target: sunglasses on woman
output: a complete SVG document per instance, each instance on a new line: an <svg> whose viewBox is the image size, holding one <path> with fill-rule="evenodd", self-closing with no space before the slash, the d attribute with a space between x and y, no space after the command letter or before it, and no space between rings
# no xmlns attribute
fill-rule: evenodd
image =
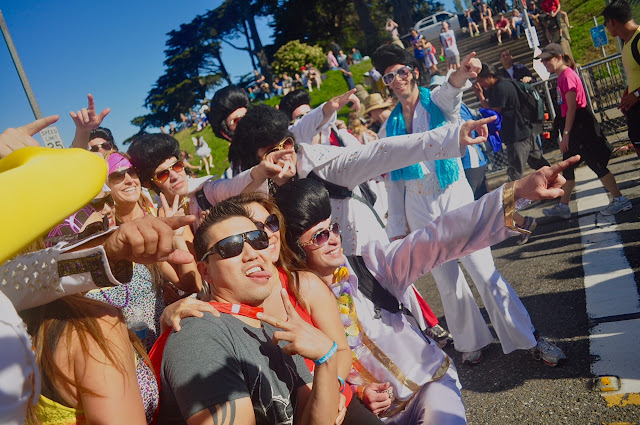
<svg viewBox="0 0 640 425"><path fill-rule="evenodd" d="M287 136L272 148L265 153L262 157L262 160L265 160L268 155L273 152L284 150L294 149L295 145L295 142L293 138L289 136Z"/></svg>
<svg viewBox="0 0 640 425"><path fill-rule="evenodd" d="M412 67L408 66L399 69L388 73L383 75L382 78L383 83L387 86L391 85L395 80L396 76L397 76L403 79L407 79L411 75Z"/></svg>
<svg viewBox="0 0 640 425"><path fill-rule="evenodd" d="M268 229L273 233L277 232L280 229L278 217L274 214L270 214L266 219L264 223L259 221L254 221L255 225L257 226L259 230L263 230Z"/></svg>
<svg viewBox="0 0 640 425"><path fill-rule="evenodd" d="M159 183L164 183L170 176L170 171L172 170L176 173L181 173L184 169L184 165L182 161L178 160L166 168L156 173L153 178Z"/></svg>
<svg viewBox="0 0 640 425"><path fill-rule="evenodd" d="M112 172L108 177L109 182L113 184L117 184L121 183L124 179L127 173L132 179L138 178L137 171L132 167L128 167L130 168L126 168L116 171Z"/></svg>
<svg viewBox="0 0 640 425"><path fill-rule="evenodd" d="M107 195L101 198L94 199L90 201L90 205L97 211L102 211L102 208L103 210L105 204L107 204L111 207L113 208L115 206L115 202L110 194L107 194Z"/></svg>
<svg viewBox="0 0 640 425"><path fill-rule="evenodd" d="M329 242L330 237L330 233L332 233L336 236L340 236L340 230L338 222L334 222L327 228L320 230L316 233L315 233L310 241L300 244L301 247L312 245L316 245L317 247L321 247L325 245Z"/></svg>
<svg viewBox="0 0 640 425"><path fill-rule="evenodd" d="M204 261L209 255L216 253L223 259L231 258L240 255L244 248L244 243L247 242L253 249L260 250L266 249L269 245L269 241L268 236L264 230L254 230L243 233L230 236L223 239L218 242L203 255L200 261Z"/></svg>
<svg viewBox="0 0 640 425"><path fill-rule="evenodd" d="M102 147L103 149L108 151L109 150L113 149L113 145L109 142L104 142L94 145L90 146L89 149L92 152L99 152L100 148Z"/></svg>

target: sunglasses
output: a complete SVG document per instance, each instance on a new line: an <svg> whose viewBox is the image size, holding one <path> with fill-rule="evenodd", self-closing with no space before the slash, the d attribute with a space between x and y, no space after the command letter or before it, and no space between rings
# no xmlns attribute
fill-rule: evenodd
<svg viewBox="0 0 640 425"><path fill-rule="evenodd" d="M223 239L218 242L203 255L200 261L204 261L210 255L216 253L222 258L225 259L235 257L241 254L244 248L244 242L247 242L253 249L260 250L266 249L269 245L269 241L268 236L264 230L254 230L243 233L230 236Z"/></svg>
<svg viewBox="0 0 640 425"><path fill-rule="evenodd" d="M137 172L133 167L128 167L130 168L126 168L111 173L108 177L109 182L113 184L117 184L121 183L124 179L126 174L127 174L133 179L139 178Z"/></svg>
<svg viewBox="0 0 640 425"><path fill-rule="evenodd" d="M107 194L107 195L101 198L94 199L90 201L90 205L97 211L101 211L104 207L105 204L107 204L111 207L115 207L115 203L111 195L112 194Z"/></svg>
<svg viewBox="0 0 640 425"><path fill-rule="evenodd" d="M330 233L332 233L336 236L340 236L340 230L338 222L333 222L329 227L319 231L316 233L314 235L310 241L300 244L301 247L312 245L316 245L317 247L321 247L325 245L329 242L330 237Z"/></svg>
<svg viewBox="0 0 640 425"><path fill-rule="evenodd" d="M403 79L407 79L411 75L412 67L408 66L399 69L388 73L383 75L382 78L383 83L387 86L391 85L395 80L396 76L397 76Z"/></svg>
<svg viewBox="0 0 640 425"><path fill-rule="evenodd" d="M266 219L264 223L263 223L259 221L254 221L255 225L257 226L259 230L263 230L268 229L273 233L279 231L280 227L278 217L274 214L270 214Z"/></svg>
<svg viewBox="0 0 640 425"><path fill-rule="evenodd" d="M295 147L295 142L293 138L289 136L287 136L281 141L276 145L265 153L262 157L262 160L265 160L266 158L270 153L282 150L287 150L296 148Z"/></svg>
<svg viewBox="0 0 640 425"><path fill-rule="evenodd" d="M112 149L113 147L113 145L109 142L105 142L90 146L89 145L89 150L92 152L99 152L100 148L103 147L103 149L107 150L107 151Z"/></svg>
<svg viewBox="0 0 640 425"><path fill-rule="evenodd" d="M164 183L170 176L170 171L172 170L176 173L181 173L184 169L184 165L182 161L178 160L172 164L165 169L158 172L154 175L153 179L160 183Z"/></svg>

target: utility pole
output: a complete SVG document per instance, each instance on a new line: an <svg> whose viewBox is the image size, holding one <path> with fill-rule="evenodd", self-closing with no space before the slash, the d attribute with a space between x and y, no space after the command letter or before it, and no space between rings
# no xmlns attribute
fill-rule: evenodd
<svg viewBox="0 0 640 425"><path fill-rule="evenodd" d="M19 77L24 89L34 115L36 119L41 119L43 116L40 109L25 72L12 39L5 21L0 9L0 27ZM39 133L44 141L45 146L55 148L64 148L63 142L56 126L50 126Z"/></svg>

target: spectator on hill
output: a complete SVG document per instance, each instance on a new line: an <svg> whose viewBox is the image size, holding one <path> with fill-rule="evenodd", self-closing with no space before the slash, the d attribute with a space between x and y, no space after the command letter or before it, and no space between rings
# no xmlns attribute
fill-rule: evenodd
<svg viewBox="0 0 640 425"><path fill-rule="evenodd" d="M574 69L575 65L572 58L565 54L561 45L553 43L544 47L540 56L547 70L558 75L557 83L559 92L561 96L559 100L561 111L560 127L563 135L559 146L564 158L579 154L589 167L598 177L603 185L613 198L610 204L599 212L603 215L614 215L633 208L631 201L621 194L614 175L607 168L610 156L613 149L604 135L596 118L588 107L586 95L582 81ZM564 193L556 206L542 210L546 216L555 216L567 219L571 217L569 203L575 184L575 175L574 171L578 164L574 164L563 172L566 182L563 186Z"/></svg>
<svg viewBox="0 0 640 425"><path fill-rule="evenodd" d="M336 57L339 63L347 60L347 55L341 50L339 50L338 55Z"/></svg>
<svg viewBox="0 0 640 425"><path fill-rule="evenodd" d="M634 21L631 6L626 0L615 0L606 7L602 14L605 19L605 27L613 37L620 37L624 43L622 54L622 62L628 78L628 85L623 94L619 108L625 115L628 128L628 136L634 147L639 158L640 156L640 63L637 59L640 53L638 42L640 35L640 26Z"/></svg>
<svg viewBox="0 0 640 425"><path fill-rule="evenodd" d="M441 56L445 56L447 61L448 69L456 71L460 65L460 59L459 52L457 46L456 37L454 31L450 29L447 21L442 21L442 29L440 35L440 40L442 44L441 52Z"/></svg>
<svg viewBox="0 0 640 425"><path fill-rule="evenodd" d="M337 60L339 60L339 57L341 53L342 49L337 43L335 40L332 40L330 44L330 48Z"/></svg>
<svg viewBox="0 0 640 425"><path fill-rule="evenodd" d="M503 78L513 79L525 83L532 83L536 81L536 79L526 65L513 62L513 56L507 48L500 53L499 60L502 65L501 74Z"/></svg>
<svg viewBox="0 0 640 425"><path fill-rule="evenodd" d="M322 84L322 75L318 69L312 64L308 64L307 67L308 71L308 75L309 85L312 86L314 82L315 82L317 90L318 89L319 90Z"/></svg>
<svg viewBox="0 0 640 425"><path fill-rule="evenodd" d="M352 50L353 59L356 64L362 61L363 58L362 55L359 50L355 47L353 47Z"/></svg>
<svg viewBox="0 0 640 425"><path fill-rule="evenodd" d="M399 37L398 30L398 24L390 18L387 18L386 24L385 25L385 29L389 34L390 39L393 44L396 44L403 48L405 47Z"/></svg>
<svg viewBox="0 0 640 425"><path fill-rule="evenodd" d="M469 31L471 37L479 36L479 29L476 23L471 15L471 9L466 9L464 14ZM475 33L474 35L474 31L475 29Z"/></svg>
<svg viewBox="0 0 640 425"><path fill-rule="evenodd" d="M333 70L338 68L339 66L337 59L334 54L333 51L329 50L327 54L327 64L329 68L329 69Z"/></svg>
<svg viewBox="0 0 640 425"><path fill-rule="evenodd" d="M189 127L188 123L188 119L187 117L184 113L180 113L180 130L184 130Z"/></svg>
<svg viewBox="0 0 640 425"><path fill-rule="evenodd" d="M528 13L530 19L533 20L534 25L539 26L540 24L540 18L541 12L535 0L529 0L527 3L527 15Z"/></svg>
<svg viewBox="0 0 640 425"><path fill-rule="evenodd" d="M508 19L501 13L500 13L498 17L497 21L495 25L497 30L497 36L498 44L502 46L502 35L507 33L510 39L512 35L511 25Z"/></svg>
<svg viewBox="0 0 640 425"><path fill-rule="evenodd" d="M180 159L183 163L186 168L185 170L188 176L190 177L194 177L195 175L193 171L191 170L200 170L202 169L202 165L198 166L196 166L190 163L190 161L194 157L186 151L181 149L180 154Z"/></svg>
<svg viewBox="0 0 640 425"><path fill-rule="evenodd" d="M341 61L340 62L340 70L344 79L347 84L349 90L351 90L355 88L355 82L353 78L353 74L351 70L347 60L346 59Z"/></svg>
<svg viewBox="0 0 640 425"><path fill-rule="evenodd" d="M283 94L283 85L281 80L280 77L276 76L272 84L272 96L282 96Z"/></svg>
<svg viewBox="0 0 640 425"><path fill-rule="evenodd" d="M491 9L483 2L481 2L481 5L479 9L480 16L481 22L482 20L483 31L487 33L487 22L489 22L492 30L496 30L493 17Z"/></svg>
<svg viewBox="0 0 640 425"><path fill-rule="evenodd" d="M293 80L288 74L289 73L285 72L282 75L282 94L285 95L289 93L292 90Z"/></svg>
<svg viewBox="0 0 640 425"><path fill-rule="evenodd" d="M500 133L501 138L507 147L507 153L508 163L507 174L512 181L523 177L526 164L536 170L549 164L542 154L533 134L532 125L521 112L521 105L515 85L501 77L499 73L493 65L483 64L482 70L479 74L473 87L483 108L492 109L502 115L502 129Z"/></svg>
<svg viewBox="0 0 640 425"><path fill-rule="evenodd" d="M172 135L172 136L176 134L177 130L176 131L175 125L174 123L170 123L170 127L169 134Z"/></svg>

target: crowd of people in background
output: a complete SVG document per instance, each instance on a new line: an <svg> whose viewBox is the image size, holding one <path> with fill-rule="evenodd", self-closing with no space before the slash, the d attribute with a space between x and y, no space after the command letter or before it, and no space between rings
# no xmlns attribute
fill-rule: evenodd
<svg viewBox="0 0 640 425"><path fill-rule="evenodd" d="M613 215L632 208L607 167L611 148L586 104L585 91L569 52L556 42L545 45L539 58L549 72L557 74L561 161L552 166L542 154L532 119L525 114L517 84L535 81L535 75L504 48L498 58L501 67L479 61L474 51L461 57L454 32L444 21L440 37L447 73L439 73L435 47L414 30L407 50L399 38L395 21L385 23L391 39L372 53L371 90L356 86L350 65L364 59L355 47L347 55L334 40L327 54L327 67L340 71L349 89L313 108L310 93L322 89L322 72L310 63L291 76L284 72L270 82L256 69L253 83L245 88L229 85L159 133L136 135L126 153L119 151L112 133L102 125L110 109L98 113L90 94L87 107L71 113L77 130L71 150L52 153L30 137L58 119L51 116L0 134L0 158L23 155L23 168L39 157L39 168L55 167L61 175L44 199L39 199L41 218L24 224L34 231L13 237L15 248L0 250L1 362L12 365L11 375L0 382L0 422L44 424L92 423L163 424L195 423L320 424L466 424L457 366L480 363L496 334L505 355L518 349L530 352L533 360L554 367L568 358L534 321L513 288L495 266L490 247L512 236L526 244L536 227L536 220L520 213L529 202L561 198L543 214L568 220L576 165L584 160L613 198L600 214ZM202 136L192 138L199 166L174 137L178 130L207 127L229 143L229 167L218 180L211 177L212 151ZM469 10L464 14L469 27L511 36L519 21L507 19L499 2L496 18L482 0L477 0L478 23ZM628 41L639 32L625 0L615 0L604 12L608 31ZM485 175L488 154L506 147L509 182L491 191ZM442 301L447 327L443 326L413 282L432 272ZM640 66L628 58L630 83L623 100L625 112L633 117L640 102ZM495 333L483 318L461 265L475 283ZM558 0L544 0L542 8L556 19L564 19ZM475 111L462 102L463 91L473 89L482 107ZM30 191L31 179L17 183L15 196ZM253 101L282 95L277 108ZM638 149L637 123L630 123L630 137ZM337 115L346 105L352 109L345 123ZM205 166L206 178L189 176Z"/></svg>

